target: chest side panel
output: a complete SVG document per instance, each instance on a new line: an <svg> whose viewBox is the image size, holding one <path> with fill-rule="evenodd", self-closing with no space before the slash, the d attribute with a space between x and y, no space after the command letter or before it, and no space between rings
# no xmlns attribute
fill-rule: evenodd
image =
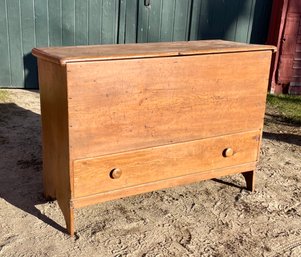
<svg viewBox="0 0 301 257"><path fill-rule="evenodd" d="M70 148L72 159L91 157L106 154L194 140L209 137L259 129L262 127L269 70L271 51L233 53L176 57L105 61L67 64L69 126L70 134Z"/></svg>

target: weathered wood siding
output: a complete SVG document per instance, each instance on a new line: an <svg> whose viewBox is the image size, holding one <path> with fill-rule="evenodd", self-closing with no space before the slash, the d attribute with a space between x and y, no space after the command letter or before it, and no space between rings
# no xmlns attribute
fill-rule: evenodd
<svg viewBox="0 0 301 257"><path fill-rule="evenodd" d="M146 7L143 0L0 0L0 87L33 88L38 87L36 61L30 53L33 47L70 45L107 44L144 42L207 39L224 39L245 42L265 43L272 0L151 0L151 5Z"/></svg>

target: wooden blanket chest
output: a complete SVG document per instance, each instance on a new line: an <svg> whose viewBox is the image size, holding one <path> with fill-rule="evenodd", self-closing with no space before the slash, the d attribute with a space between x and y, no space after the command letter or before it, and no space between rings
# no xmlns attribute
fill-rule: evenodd
<svg viewBox="0 0 301 257"><path fill-rule="evenodd" d="M42 122L44 194L48 198L57 199L64 216L69 234L74 235L74 209L122 197L241 172L245 176L248 189L254 190L254 172L259 153L271 59L275 46L253 45L217 40L202 41L117 45L61 47L33 49L33 53L38 59Z"/></svg>

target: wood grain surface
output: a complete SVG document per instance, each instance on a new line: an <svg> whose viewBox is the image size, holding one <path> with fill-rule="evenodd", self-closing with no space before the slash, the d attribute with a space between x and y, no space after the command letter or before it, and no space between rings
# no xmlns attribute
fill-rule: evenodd
<svg viewBox="0 0 301 257"><path fill-rule="evenodd" d="M57 199L66 221L68 232L74 235L74 208L127 196L240 172L244 173L248 189L254 190L254 171L259 152L271 58L275 47L250 45L224 41L204 41L143 44L116 46L99 46L34 49L33 53L38 57L43 133L43 156L45 196Z"/></svg>
<svg viewBox="0 0 301 257"><path fill-rule="evenodd" d="M49 60L47 61L58 63L63 65L67 63L105 60L142 58L157 57L179 56L184 55L194 55L218 53L269 50L275 51L277 47L266 45L254 45L229 41L219 40L203 40L201 41L187 41L171 42L149 43L130 44L122 45L104 45L80 46L37 48L33 49L32 53L39 58Z"/></svg>
<svg viewBox="0 0 301 257"><path fill-rule="evenodd" d="M245 172L245 171L254 170L256 167L256 161L251 163L246 163L241 165L235 166L212 170L190 174L178 177L175 177L164 180L157 181L125 188L122 188L106 192L73 199L71 201L71 205L75 208L79 208L90 205L103 202L139 194L156 190L178 186L193 183L204 180L221 177L227 175Z"/></svg>
<svg viewBox="0 0 301 257"><path fill-rule="evenodd" d="M131 150L199 139L209 137L259 129L262 127L271 55L271 51L260 51L229 54L161 58L67 64L70 147L72 159L91 157Z"/></svg>
<svg viewBox="0 0 301 257"><path fill-rule="evenodd" d="M41 101L42 125L43 159L43 171L44 193L45 197L49 199L57 199L59 205L64 215L68 231L72 234L74 230L73 217L73 210L70 205L70 202L73 183L73 178L71 174L72 170L69 155L69 142L67 96L67 88L61 85L66 85L66 71L64 67L42 60L38 60L39 74L39 79L41 87L40 92Z"/></svg>
<svg viewBox="0 0 301 257"><path fill-rule="evenodd" d="M77 160L74 163L74 197L80 197L121 188L147 183L204 171L239 165L245 163L255 162L256 160L260 135L260 130L251 132L193 141L152 148L89 159ZM119 169L123 172L119 178L113 179L110 176L110 172L114 169ZM233 149L233 155L228 157L224 157L222 152L229 147Z"/></svg>

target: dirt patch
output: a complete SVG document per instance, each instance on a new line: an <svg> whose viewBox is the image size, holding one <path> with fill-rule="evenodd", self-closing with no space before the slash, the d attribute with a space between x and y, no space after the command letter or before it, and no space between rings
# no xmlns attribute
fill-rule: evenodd
<svg viewBox="0 0 301 257"><path fill-rule="evenodd" d="M301 126L286 122L274 109L268 108L259 164L257 174L256 193L250 193L244 189L244 181L241 174L197 183L190 185L148 193L88 207L75 211L77 232L75 239L71 239L64 232L64 220L56 202L46 202L42 196L40 118L39 93L34 91L10 90L9 99L0 105L0 256L139 256L143 257L164 256L301 256L301 189L300 184L301 160Z"/></svg>

